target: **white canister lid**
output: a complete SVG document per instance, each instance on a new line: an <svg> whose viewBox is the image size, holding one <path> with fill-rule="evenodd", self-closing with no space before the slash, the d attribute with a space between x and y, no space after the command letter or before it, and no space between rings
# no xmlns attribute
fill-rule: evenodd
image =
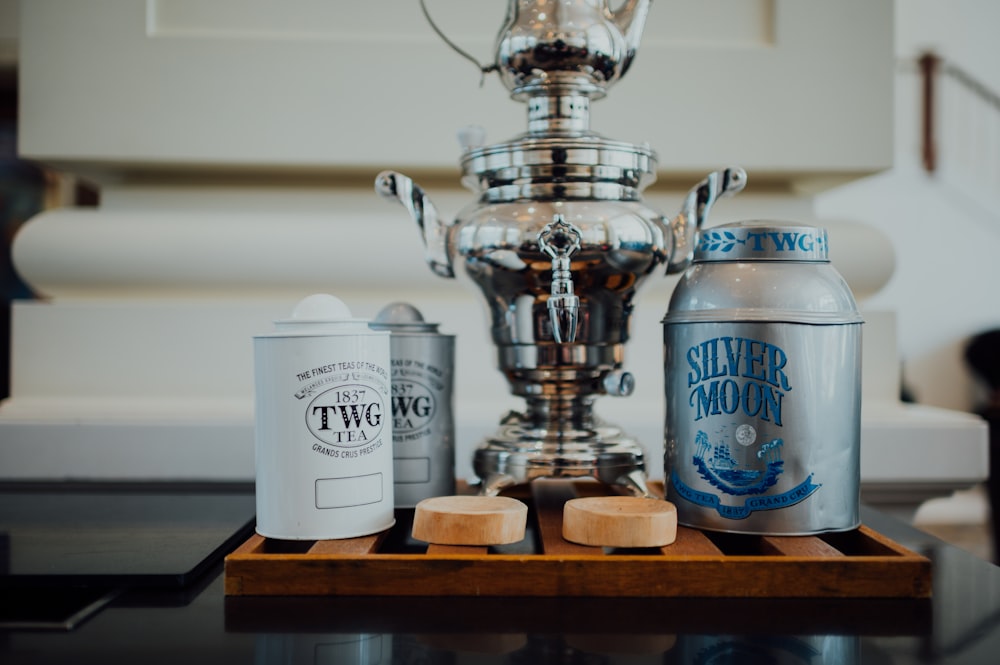
<svg viewBox="0 0 1000 665"><path fill-rule="evenodd" d="M341 299L329 294L314 294L304 298L294 307L290 318L275 320L275 332L262 336L269 337L350 334L379 334L370 329L366 319L353 317L349 308Z"/></svg>
<svg viewBox="0 0 1000 665"><path fill-rule="evenodd" d="M378 330L388 330L394 333L437 333L439 324L426 322L421 312L415 306L402 302L394 302L387 305L379 312L371 323L372 328Z"/></svg>

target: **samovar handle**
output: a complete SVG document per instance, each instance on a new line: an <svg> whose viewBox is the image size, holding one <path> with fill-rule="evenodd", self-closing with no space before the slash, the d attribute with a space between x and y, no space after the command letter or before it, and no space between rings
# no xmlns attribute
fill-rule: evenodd
<svg viewBox="0 0 1000 665"><path fill-rule="evenodd" d="M719 197L735 194L744 189L747 179L747 175L744 169L739 167L731 167L724 170L711 173L702 181L693 187L686 196L680 212L670 223L670 228L673 238L673 249L667 263L666 274L672 274L684 270L692 262L694 251L694 240L696 233L703 225L711 208Z"/></svg>
<svg viewBox="0 0 1000 665"><path fill-rule="evenodd" d="M381 196L387 199L396 201L403 205L420 228L425 248L425 260L435 274L452 279L455 275L448 249L447 238L448 226L443 223L436 208L421 187L405 175L392 171L383 171L377 175L375 182L375 190Z"/></svg>
<svg viewBox="0 0 1000 665"><path fill-rule="evenodd" d="M580 248L582 234L576 227L565 221L563 215L555 214L552 222L548 224L539 232L537 239L540 250L552 259L552 281L548 307L554 340L558 343L571 343L575 341L578 321L579 299L575 294L570 267L570 256Z"/></svg>

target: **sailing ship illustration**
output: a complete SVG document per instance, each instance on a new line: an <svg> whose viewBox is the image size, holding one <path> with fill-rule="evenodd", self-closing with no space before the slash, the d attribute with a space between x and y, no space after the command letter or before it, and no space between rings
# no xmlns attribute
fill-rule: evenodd
<svg viewBox="0 0 1000 665"><path fill-rule="evenodd" d="M694 456L692 460L702 478L725 493L738 496L763 493L775 484L783 469L783 462L781 455L782 439L776 438L757 447L755 451L747 451L746 460L742 465L734 456L728 443L723 442L713 445L705 431L699 430L696 435Z"/></svg>

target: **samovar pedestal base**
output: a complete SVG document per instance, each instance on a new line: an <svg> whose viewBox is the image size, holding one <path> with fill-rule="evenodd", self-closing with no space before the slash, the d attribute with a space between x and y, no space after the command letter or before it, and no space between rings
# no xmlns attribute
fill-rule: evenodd
<svg viewBox="0 0 1000 665"><path fill-rule="evenodd" d="M588 430L554 431L529 428L520 423L509 423L512 418L508 417L495 436L488 438L474 454L473 469L481 481L479 494L493 496L508 487L541 478L593 478L608 485L619 486L639 497L663 498L650 491L647 482L643 449L636 441L626 436L618 428L602 423Z"/></svg>

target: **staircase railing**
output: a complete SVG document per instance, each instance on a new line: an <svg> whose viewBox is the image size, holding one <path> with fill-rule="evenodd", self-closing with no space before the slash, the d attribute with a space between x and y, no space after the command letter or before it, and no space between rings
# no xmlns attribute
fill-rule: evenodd
<svg viewBox="0 0 1000 665"><path fill-rule="evenodd" d="M925 53L916 60L921 84L921 158L924 169L930 174L941 175L951 183L961 188L995 212L1000 212L1000 95L960 67L933 53Z"/></svg>

